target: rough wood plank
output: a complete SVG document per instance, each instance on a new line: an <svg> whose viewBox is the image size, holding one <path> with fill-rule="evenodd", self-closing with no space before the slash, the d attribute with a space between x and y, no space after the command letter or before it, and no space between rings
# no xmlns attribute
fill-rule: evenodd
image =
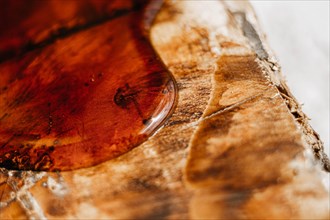
<svg viewBox="0 0 330 220"><path fill-rule="evenodd" d="M322 150L322 145L317 135L309 126L305 117L279 75L280 70L261 34L252 9L249 4L235 1L224 2L216 1L184 1L172 2L168 1L162 8L151 30L151 38L156 50L176 79L179 87L179 96L176 110L165 126L144 143L121 157L106 162L97 166L68 172L55 173L23 171L19 172L1 169L0 176L1 191L0 216L4 218L22 217L39 218L142 218L147 219L164 218L168 219L207 218L219 219L238 218L285 218L301 219L312 218L325 219L329 218L329 209L328 205L329 193L321 182L322 166L327 167L327 160ZM320 160L314 160L312 148L317 151Z"/></svg>

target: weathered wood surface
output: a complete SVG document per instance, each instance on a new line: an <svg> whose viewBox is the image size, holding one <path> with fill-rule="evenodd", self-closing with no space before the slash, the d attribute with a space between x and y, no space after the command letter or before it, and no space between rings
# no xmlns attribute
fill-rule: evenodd
<svg viewBox="0 0 330 220"><path fill-rule="evenodd" d="M0 218L76 218L153 219L157 218L174 219L245 219L329 219L329 193L320 178L326 173L321 169L329 169L329 164L318 136L310 127L306 117L282 80L279 67L270 51L260 30L251 6L247 3L235 1L224 2L218 1L169 1L164 4L151 29L151 40L156 50L177 81L179 90L178 103L173 115L159 131L142 144L129 152L117 158L93 167L67 172L54 173L26 171L22 172L0 169ZM312 154L316 152L317 160Z"/></svg>

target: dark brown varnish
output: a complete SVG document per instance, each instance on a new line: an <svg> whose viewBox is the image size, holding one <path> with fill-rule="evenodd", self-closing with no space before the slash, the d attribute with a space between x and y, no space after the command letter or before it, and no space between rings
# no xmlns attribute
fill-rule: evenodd
<svg viewBox="0 0 330 220"><path fill-rule="evenodd" d="M45 170L49 171L68 170L91 166L119 156L135 147L147 139L161 124L171 112L175 101L176 89L175 82L155 53L141 27L142 10L135 9L95 26L77 32L56 40L47 46L36 48L24 54L2 62L0 68L0 166L8 169L29 170Z"/></svg>

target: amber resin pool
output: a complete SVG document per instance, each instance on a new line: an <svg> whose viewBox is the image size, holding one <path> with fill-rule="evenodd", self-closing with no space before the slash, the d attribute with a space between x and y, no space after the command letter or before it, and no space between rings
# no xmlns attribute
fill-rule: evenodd
<svg viewBox="0 0 330 220"><path fill-rule="evenodd" d="M57 40L47 46L36 49L24 54L2 62L0 68L0 167L23 170L70 170L95 165L123 154L145 141L164 121L169 115L173 109L176 97L176 88L174 80L157 56L140 27L139 17L141 12L135 10L112 19L106 22Z"/></svg>

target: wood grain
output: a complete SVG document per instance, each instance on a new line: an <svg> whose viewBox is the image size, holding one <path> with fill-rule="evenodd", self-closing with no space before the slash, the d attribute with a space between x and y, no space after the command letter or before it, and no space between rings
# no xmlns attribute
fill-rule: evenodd
<svg viewBox="0 0 330 220"><path fill-rule="evenodd" d="M66 172L36 172L28 171L20 172L1 169L0 174L1 218L71 218L98 219L103 218L126 219L277 219L329 219L329 193L321 180L328 163L318 136L310 127L306 118L282 79L279 67L265 40L249 3L237 1L165 1L151 28L150 39L160 57L176 79L178 87L178 104L171 118L151 137L145 142L122 156L93 167Z"/></svg>

